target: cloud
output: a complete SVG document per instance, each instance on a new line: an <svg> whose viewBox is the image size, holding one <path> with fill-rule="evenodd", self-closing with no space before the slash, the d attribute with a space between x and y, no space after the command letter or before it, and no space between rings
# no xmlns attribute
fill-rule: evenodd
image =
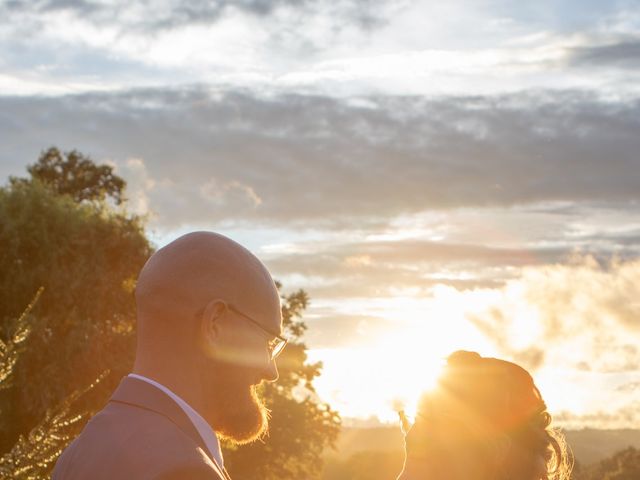
<svg viewBox="0 0 640 480"><path fill-rule="evenodd" d="M562 12L562 22L556 23L536 9L515 8L504 4L488 5L459 0L442 3L424 2L353 0L300 0L190 1L162 0L155 2L108 2L36 0L32 2L14 0L0 4L0 46L2 50L0 88L13 94L74 92L151 85L180 85L191 82L304 92L312 91L345 96L364 93L423 94L509 93L525 88L592 88L618 96L638 90L628 71L588 67L570 68L591 49L620 39L637 39L637 29L612 37L610 25L598 32L597 25L617 10L615 5L590 5L588 16L579 15L574 7ZM559 25L579 18L580 29Z"/></svg>
<svg viewBox="0 0 640 480"><path fill-rule="evenodd" d="M132 10L138 10L140 14L134 17L137 26L142 26L158 28L168 28L185 24L214 22L230 8L234 8L258 16L267 16L280 6L290 6L303 8L310 2L287 0L243 0L239 1L219 0L182 0L157 2L136 7ZM46 14L52 12L63 12L72 13L80 17L88 17L95 21L104 20L110 11L113 19L113 12L118 17L123 17L127 2L118 1L107 4L93 1L81 0L44 0L34 1L12 0L6 3L5 8L10 12L17 13Z"/></svg>
<svg viewBox="0 0 640 480"><path fill-rule="evenodd" d="M566 410L553 414L554 422L560 423L565 429L583 429L586 424L589 428L602 429L626 429L637 428L640 424L640 396L636 395L631 400L627 401L625 405L611 411L598 410L593 412L578 414Z"/></svg>
<svg viewBox="0 0 640 480"><path fill-rule="evenodd" d="M613 41L601 44L595 44L577 47L572 48L568 50L567 61L569 65L581 67L613 67L619 69L637 71L640 67L640 37L636 36L626 36Z"/></svg>
<svg viewBox="0 0 640 480"><path fill-rule="evenodd" d="M362 28L372 28L383 23L383 18L379 17L380 7L385 6L370 0L344 0L336 2L312 0L167 0L134 5L122 0L106 3L87 0L38 0L34 1L10 0L4 5L5 13L10 14L44 18L51 13L62 13L97 23L119 24L128 30L142 29L149 32L155 32L193 25L213 24L230 13L239 12L260 18L273 17L282 10L292 10L300 13L303 17L317 15L328 9L334 13L341 13L343 18Z"/></svg>
<svg viewBox="0 0 640 480"><path fill-rule="evenodd" d="M543 364L596 372L617 372L636 371L640 362L640 301L640 259L622 261L614 259L606 263L599 262L588 256L579 256L571 264L530 267L523 269L521 277L508 281L498 298L481 313L469 313L469 319L479 328L507 355L517 359L530 368L538 370Z"/></svg>
<svg viewBox="0 0 640 480"><path fill-rule="evenodd" d="M473 244L459 244L421 240L404 239L391 241L373 241L345 243L327 241L319 242L306 242L304 251L289 253L267 254L263 258L270 270L280 278L297 275L305 278L307 288L313 297L328 298L381 297L392 296L403 290L428 295L433 287L440 285L448 285L460 290L499 287L523 266L542 264L559 260L568 256L569 249L563 248L499 248Z"/></svg>
<svg viewBox="0 0 640 480"><path fill-rule="evenodd" d="M117 169L118 176L126 176L127 180L127 185L126 189L127 193L127 209L132 212L138 215L146 215L150 214L148 192L155 187L155 183L149 176L143 160L136 158L132 158L127 160L123 166Z"/></svg>
<svg viewBox="0 0 640 480"><path fill-rule="evenodd" d="M40 150L54 144L64 149L77 148L98 160L109 158L121 165L131 158L141 159L154 186L148 192L150 206L161 226L172 227L188 224L214 224L223 221L326 227L384 221L402 214L465 207L504 207L549 201L588 202L637 202L640 198L637 152L640 148L640 101L612 102L594 98L593 94L576 92L543 92L491 97L370 97L358 104L320 96L289 95L257 96L231 90L190 89L141 90L59 97L0 97L0 156L6 173L18 174L23 164L34 160ZM228 202L205 194L212 179L236 192Z"/></svg>
<svg viewBox="0 0 640 480"><path fill-rule="evenodd" d="M383 335L395 327L392 321L379 317L367 315L349 315L332 312L326 312L326 317L315 323L306 319L310 327L305 336L305 341L315 349L330 348L352 348L368 342L372 338Z"/></svg>
<svg viewBox="0 0 640 480"><path fill-rule="evenodd" d="M395 1L345 0L331 1L309 0L161 0L150 2L58 0L12 1L0 3L0 65L2 72L0 85L5 93L63 93L155 85L177 85L194 82L240 85L271 83L290 71L324 56L327 49L366 40L372 29L379 28L386 23L387 16L395 7Z"/></svg>
<svg viewBox="0 0 640 480"><path fill-rule="evenodd" d="M526 266L502 286L461 291L439 285L426 291L395 295L382 293L346 302L313 300L307 320L312 347L328 350L324 358L331 368L342 365L330 352L368 347L371 352L359 351L356 360L362 364L376 361L380 350L390 346L396 357L406 355L413 363L429 365L440 356L461 348L518 362L531 372L557 422L565 428L585 427L618 428L638 425L640 421L637 406L640 399L638 368L640 357L640 258L600 262L588 256L578 256L569 262ZM353 268L368 264L368 260L348 267ZM396 279L390 274L388 284L396 284ZM347 277L343 284L347 286L353 281Z"/></svg>
<svg viewBox="0 0 640 480"><path fill-rule="evenodd" d="M606 245L611 249L616 249L621 257L630 256L637 256L640 251L640 231L636 228L626 229L616 232L600 232L583 235L576 235L572 240L576 243L580 243L594 246L598 244Z"/></svg>

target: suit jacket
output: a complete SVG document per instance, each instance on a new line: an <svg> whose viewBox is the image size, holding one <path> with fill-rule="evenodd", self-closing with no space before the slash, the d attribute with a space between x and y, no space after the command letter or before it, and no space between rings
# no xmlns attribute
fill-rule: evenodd
<svg viewBox="0 0 640 480"><path fill-rule="evenodd" d="M229 475L212 460L205 443L187 415L178 404L155 386L135 378L125 377L104 409L97 413L88 423L82 432L67 448L59 458L53 471L52 480L229 480Z"/></svg>

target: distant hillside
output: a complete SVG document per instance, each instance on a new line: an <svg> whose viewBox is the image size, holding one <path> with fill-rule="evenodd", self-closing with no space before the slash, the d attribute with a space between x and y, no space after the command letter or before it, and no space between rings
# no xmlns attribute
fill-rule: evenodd
<svg viewBox="0 0 640 480"><path fill-rule="evenodd" d="M364 451L392 451L397 450L402 451L404 447L403 435L398 427L380 426L381 427L359 428L343 428L337 444L337 452L340 457L347 458L356 453Z"/></svg>
<svg viewBox="0 0 640 480"><path fill-rule="evenodd" d="M564 432L568 443L572 449L577 461L585 466L599 461L629 446L640 448L640 430L627 429L619 430L606 430L585 429ZM328 452L327 457L334 461L345 461L355 454L360 454L364 452L384 452L388 454L394 454L403 450L403 437L398 427L384 426L366 428L344 428L338 441L336 452Z"/></svg>
<svg viewBox="0 0 640 480"><path fill-rule="evenodd" d="M632 446L636 448L640 448L640 430L628 429L610 430L584 429L582 430L565 431L567 442L573 450L576 460L582 464L589 465L599 461L627 447Z"/></svg>
<svg viewBox="0 0 640 480"><path fill-rule="evenodd" d="M403 450L404 444L402 435L399 428L382 426L364 428L344 427L337 443L336 451L328 451L325 456L325 467L323 473L322 480L393 480L400 473L404 457Z"/></svg>

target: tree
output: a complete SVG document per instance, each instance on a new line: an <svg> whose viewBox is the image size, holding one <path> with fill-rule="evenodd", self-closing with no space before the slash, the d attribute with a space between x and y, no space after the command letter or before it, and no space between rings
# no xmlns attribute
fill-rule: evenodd
<svg viewBox="0 0 640 480"><path fill-rule="evenodd" d="M107 171L76 161L76 169L66 170L58 182L30 167L31 178L10 180L9 185L0 189L0 334L12 378L11 382L0 382L0 478L41 478L67 443L83 425L77 412L91 414L103 407L122 376L130 371L135 353L135 311L132 292L138 272L153 250L144 234L142 220L121 209L116 211L107 200L123 199L124 182L116 198L110 190L98 190L104 194L91 195L75 177L83 177L86 171ZM320 374L321 364L307 362L306 346L302 340L306 327L301 318L308 302L307 293L300 291L283 297L284 328L292 341L279 359L280 381L266 385L263 392L272 416L270 436L263 442L236 449L226 444L226 464L235 477L247 480L258 479L317 478L322 466L321 455L326 447L332 446L339 432L340 418L330 407L316 398L313 381ZM17 333L15 319L42 286L44 290L30 318L28 344ZM77 392L86 390L100 378L99 384L81 397ZM76 158L89 159L75 151ZM25 455L34 461L24 462ZM14 343L22 349L18 354Z"/></svg>
<svg viewBox="0 0 640 480"><path fill-rule="evenodd" d="M55 147L51 147L47 150L42 152L37 162L31 165L27 169L31 177L31 181L37 181L49 187L58 195L69 195L77 202L86 201L102 201L109 197L118 205L124 201L124 193L127 183L121 178L113 173L113 167L104 164L98 165L89 157L75 150L63 153ZM13 179L22 182L26 179Z"/></svg>
<svg viewBox="0 0 640 480"><path fill-rule="evenodd" d="M48 410L60 404L74 392L91 384L105 369L112 372L79 407L93 413L102 406L123 375L130 371L134 354L135 310L132 292L136 276L153 249L145 236L141 219L113 209L103 200L77 202L81 195L76 192L62 194L36 178L20 180L13 179L8 186L0 188L0 322L0 338L7 339L13 322L38 289L44 286L44 292L35 308L29 346L16 361L11 388L0 391L0 432L0 452L6 452L13 447L19 435L31 431L46 415ZM82 176L87 169L83 163L76 175ZM72 173L67 173L70 184L74 184Z"/></svg>
<svg viewBox="0 0 640 480"><path fill-rule="evenodd" d="M6 340L0 339L0 390L4 390L10 388L14 369L21 352L24 351L26 341L32 332L32 328L28 320L28 316L44 290L42 288L37 291L33 300L11 326L11 329L7 328L7 336Z"/></svg>
<svg viewBox="0 0 640 480"><path fill-rule="evenodd" d="M48 477L49 472L63 448L72 437L77 426L87 417L86 413L82 414L72 413L73 406L77 399L92 389L106 375L101 375L94 384L90 385L82 391L75 392L54 409L48 410L44 418L26 435L20 435L11 450L0 456L0 478L4 479L29 480L36 480ZM0 339L0 390L10 388L15 366L20 356L24 351L32 329L31 312L42 293L43 289L39 289L32 302L15 322L13 329L6 341Z"/></svg>
<svg viewBox="0 0 640 480"><path fill-rule="evenodd" d="M629 447L616 453L612 456L601 461L594 465L582 469L573 477L577 480L636 480L640 478L640 450L633 447Z"/></svg>
<svg viewBox="0 0 640 480"><path fill-rule="evenodd" d="M271 411L270 431L267 439L238 448L224 444L225 465L233 477L244 480L318 479L322 469L322 455L327 447L333 447L340 430L340 417L329 405L318 400L312 381L321 373L322 363L307 363L306 344L301 340L307 327L301 317L309 302L307 293L300 290L282 297L283 327L290 341L278 360L279 378L277 382L266 384L262 391L267 406Z"/></svg>

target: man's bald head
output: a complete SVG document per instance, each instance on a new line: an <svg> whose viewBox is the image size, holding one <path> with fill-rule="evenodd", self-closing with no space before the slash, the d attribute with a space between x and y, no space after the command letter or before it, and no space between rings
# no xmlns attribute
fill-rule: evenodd
<svg viewBox="0 0 640 480"><path fill-rule="evenodd" d="M255 387L263 381L276 381L278 374L271 347L282 328L279 294L269 272L255 256L239 244L221 235L209 232L194 232L181 237L156 252L147 262L140 273L136 289L138 316L138 342L134 372L151 378L168 387L195 408L219 434L237 442L249 442L265 433L268 423L268 413Z"/></svg>
<svg viewBox="0 0 640 480"><path fill-rule="evenodd" d="M212 299L219 298L236 305L242 305L246 311L260 319L260 311L267 317L279 310L279 297L272 278L264 265L251 252L227 237L211 232L193 232L179 238L157 251L147 262L140 273L135 291L138 314L138 333L143 343L147 335L154 337L165 332L173 336L177 331L185 332L191 330L187 323Z"/></svg>

